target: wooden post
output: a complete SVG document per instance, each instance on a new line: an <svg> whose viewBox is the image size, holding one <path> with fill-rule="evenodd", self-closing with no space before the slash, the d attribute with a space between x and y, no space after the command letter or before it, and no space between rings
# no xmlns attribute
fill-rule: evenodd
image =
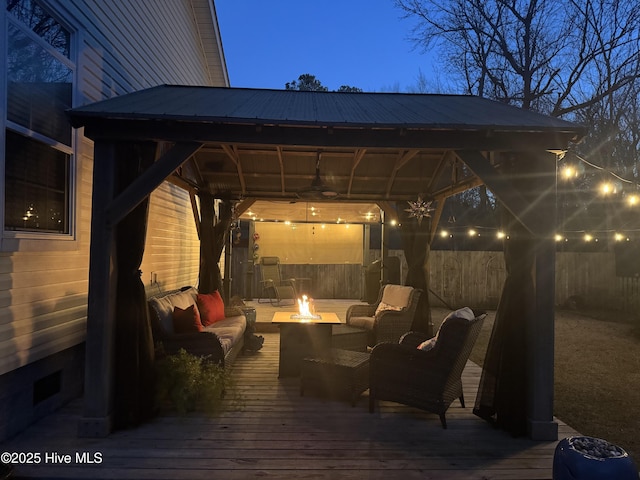
<svg viewBox="0 0 640 480"><path fill-rule="evenodd" d="M363 258L361 271L360 294L360 299L365 300L367 299L367 281L366 276L367 268L371 263L371 227L369 224L365 224L363 234ZM384 220L384 212L380 209L381 217Z"/></svg>
<svg viewBox="0 0 640 480"><path fill-rule="evenodd" d="M248 248L246 261L245 294L245 300L249 301L253 301L253 296L254 266L254 262L253 253L254 255L253 245L257 242L255 242L253 237L255 232L255 221L251 220L249 222L249 231Z"/></svg>
<svg viewBox="0 0 640 480"><path fill-rule="evenodd" d="M558 436L558 426L553 417L554 379L554 338L555 310L555 266L556 248L554 235L556 226L556 162L555 155L548 153L538 154L531 164L536 165L537 192L535 208L545 213L541 231L537 232L535 272L536 296L536 314L530 317L532 323L527 327L529 356L528 363L529 372L528 377L529 382L528 421L529 436L533 439L555 441Z"/></svg>
<svg viewBox="0 0 640 480"><path fill-rule="evenodd" d="M233 236L231 231L229 231L226 236L225 249L224 251L225 255L223 288L224 292L224 301L226 305L229 305L230 300L231 296L232 280L232 264Z"/></svg>
<svg viewBox="0 0 640 480"><path fill-rule="evenodd" d="M96 140L94 160L89 279L86 349L84 401L84 411L78 427L78 436L89 437L104 437L112 431L114 364L116 267L114 233L114 228L107 220L107 208L114 197L114 181L116 161L114 144Z"/></svg>

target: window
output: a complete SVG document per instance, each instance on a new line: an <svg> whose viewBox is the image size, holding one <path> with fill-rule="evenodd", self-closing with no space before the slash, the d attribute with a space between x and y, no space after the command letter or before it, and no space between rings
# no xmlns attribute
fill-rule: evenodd
<svg viewBox="0 0 640 480"><path fill-rule="evenodd" d="M71 233L72 129L64 111L71 108L75 65L70 60L71 34L34 0L7 0L8 12L6 78L7 106L6 110L4 188L4 230L63 234Z"/></svg>

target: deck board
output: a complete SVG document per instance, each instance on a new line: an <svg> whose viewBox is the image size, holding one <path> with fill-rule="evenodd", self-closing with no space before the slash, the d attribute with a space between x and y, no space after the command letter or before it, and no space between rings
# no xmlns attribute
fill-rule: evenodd
<svg viewBox="0 0 640 480"><path fill-rule="evenodd" d="M213 479L243 480L252 478L283 479L443 479L551 479L553 453L557 442L539 442L511 436L492 427L471 413L481 369L470 361L462 377L467 405L464 410L456 401L447 414L448 429L442 429L437 415L389 402L380 402L380 409L370 415L366 391L354 408L349 402L321 397L311 391L300 397L298 378L277 379L279 334L264 332L264 348L255 354L239 355L233 367L235 385L226 398L226 410L216 417L166 415L135 429L116 432L103 439L77 438L76 433L81 413L81 400L76 401L42 420L0 447L4 451L71 454L100 452L102 459L101 464L62 464L18 465L15 471L16 478L81 479ZM578 433L559 421L560 438Z"/></svg>

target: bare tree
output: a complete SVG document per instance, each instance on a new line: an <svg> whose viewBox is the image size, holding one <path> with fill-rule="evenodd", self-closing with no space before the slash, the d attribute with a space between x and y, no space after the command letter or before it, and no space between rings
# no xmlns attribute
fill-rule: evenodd
<svg viewBox="0 0 640 480"><path fill-rule="evenodd" d="M640 4L636 1L613 0L395 0L396 5L408 16L418 19L412 39L426 50L438 48L451 76L465 92L495 99L514 105L578 122L589 127L587 138L576 150L582 157L604 169L586 169L584 178L574 186L593 195L593 188L613 170L632 182L619 182L623 190L636 192L639 175L640 146ZM575 212L588 211L590 216L597 204L573 203ZM570 211L568 217L576 217Z"/></svg>
<svg viewBox="0 0 640 480"><path fill-rule="evenodd" d="M610 0L395 0L396 5L411 17L417 17L419 21L414 31L414 41L426 49L436 45L443 52L449 67L462 80L465 91L558 116L566 116L607 98L637 80L640 75L640 6L637 2Z"/></svg>

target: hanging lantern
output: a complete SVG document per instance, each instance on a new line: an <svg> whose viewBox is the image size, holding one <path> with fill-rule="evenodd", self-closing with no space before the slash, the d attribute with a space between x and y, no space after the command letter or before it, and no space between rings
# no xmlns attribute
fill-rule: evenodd
<svg viewBox="0 0 640 480"><path fill-rule="evenodd" d="M432 200L424 201L419 194L417 201L408 201L409 206L410 207L404 210L409 213L409 217L415 217L420 225L423 218L430 217L432 212L435 209L431 208Z"/></svg>

